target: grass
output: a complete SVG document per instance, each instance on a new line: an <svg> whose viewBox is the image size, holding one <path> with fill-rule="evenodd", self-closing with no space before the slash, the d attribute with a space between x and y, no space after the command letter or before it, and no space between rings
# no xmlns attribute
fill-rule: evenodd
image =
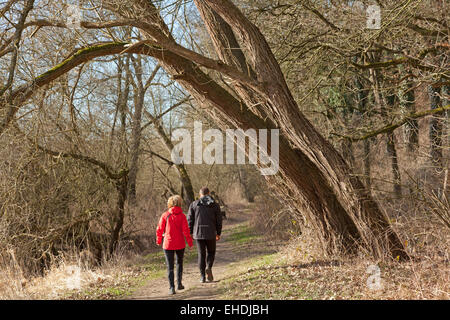
<svg viewBox="0 0 450 320"><path fill-rule="evenodd" d="M360 257L329 259L320 255L314 247L314 237L305 234L298 238L282 243L281 249L274 253L275 248L270 246L274 240L269 240L256 232L249 223L242 223L226 229L223 240L229 243L233 252L240 260L228 266L225 277L219 284L220 298L229 299L282 299L303 300L324 299L450 299L450 272L447 245L449 240L443 241L447 244L437 247L438 242L429 236L423 241L411 239L408 247L414 255L422 257L419 261L401 263L394 261L373 261L368 258ZM64 287L64 282L68 275L68 268L58 267L41 281L32 285L37 291L31 294L29 289L22 298L43 299L124 299L146 284L150 280L165 277L166 271L164 253L160 250L128 260L112 261L107 265L98 270L83 270L83 285L81 290L66 292L57 296L48 294L56 287ZM379 290L371 290L366 283L369 277L368 267L373 264L379 266L382 286ZM187 250L185 252L185 263L193 262L197 256L196 250Z"/></svg>
<svg viewBox="0 0 450 320"><path fill-rule="evenodd" d="M148 281L166 276L166 269L164 253L160 250L136 258L136 261L130 261L127 266L123 266L123 272L114 279L109 279L109 281L100 281L91 283L89 287L79 291L68 292L62 297L65 299L84 299L88 300L107 299L124 299L133 294L136 290L145 285ZM196 259L197 255L195 250L190 250L186 249L185 254L185 263L188 263Z"/></svg>
<svg viewBox="0 0 450 320"><path fill-rule="evenodd" d="M304 293L301 288L293 283L289 275L279 268L283 266L281 254L275 253L252 258L230 265L232 272L221 285L221 291L224 299L257 299L257 300L297 298Z"/></svg>
<svg viewBox="0 0 450 320"><path fill-rule="evenodd" d="M368 299L450 299L450 271L446 246L435 248L430 245L428 249L420 252L421 260L401 263L397 261L374 261L370 258L361 257L339 257L332 259L321 255L318 250L314 248L314 237L305 236L287 241L279 252L244 258L244 259L229 266L226 278L220 285L221 297L225 299L243 299L254 300L258 299L303 300L334 300L347 299L351 300ZM267 240L256 233L247 225L239 225L233 229L229 239L239 248L245 247L248 252L257 252L266 245ZM369 277L374 274L368 273L371 265L377 265L380 271L380 288L371 288L367 285ZM410 248L411 252L418 254L417 248Z"/></svg>
<svg viewBox="0 0 450 320"><path fill-rule="evenodd" d="M246 223L235 226L229 230L231 233L227 239L229 241L233 242L234 245L246 244L258 239L262 237L261 236L256 234L254 230Z"/></svg>
<svg viewBox="0 0 450 320"><path fill-rule="evenodd" d="M305 256L296 249L292 241L289 247L277 253L250 258L231 265L228 277L221 284L222 298L227 299L240 299L253 300L257 299L304 300L320 299L324 300L393 299L450 299L450 271L446 261L428 261L400 263L395 261L382 262L370 261L360 258L333 260L316 260L308 256L308 261L303 260ZM377 265L380 269L380 277L381 289L372 289L366 284L370 275L368 267L372 264Z"/></svg>

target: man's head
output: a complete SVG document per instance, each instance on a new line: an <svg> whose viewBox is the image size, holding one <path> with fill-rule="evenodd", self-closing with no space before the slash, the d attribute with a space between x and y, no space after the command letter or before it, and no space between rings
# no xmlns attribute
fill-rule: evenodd
<svg viewBox="0 0 450 320"><path fill-rule="evenodd" d="M209 194L210 192L208 188L206 187L202 187L199 192L200 197L202 197Z"/></svg>

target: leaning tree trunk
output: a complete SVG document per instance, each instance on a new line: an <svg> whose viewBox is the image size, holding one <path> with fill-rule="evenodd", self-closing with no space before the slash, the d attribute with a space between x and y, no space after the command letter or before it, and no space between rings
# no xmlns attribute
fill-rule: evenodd
<svg viewBox="0 0 450 320"><path fill-rule="evenodd" d="M291 141L281 134L280 139L280 170L278 176L266 176L269 181L279 193L288 198L292 207L296 209L299 215L306 215L308 219L317 230L325 250L330 251L337 248L343 251L353 250L359 245L378 257L382 255L384 250L390 250L394 256L406 257L401 243L394 232L390 228L387 218L379 209L375 201L366 193L363 185L347 171L346 180L350 180L355 189L359 196L356 204L345 203L347 207L356 206L355 210L359 211L359 218L352 217L338 199L324 174L317 165L298 149L293 147ZM189 60L170 52L148 47L142 49L144 53L154 56L168 73L176 77L178 82L198 101L202 101L205 108L212 116L219 117L222 127L233 127L245 130L252 128L276 129L277 125L269 119L263 119L248 111L242 103L216 83ZM327 167L330 172L336 168L340 176L347 163L335 151L332 155L340 162L332 167ZM323 149L322 158L328 151L330 146L327 142ZM318 143L325 143L321 139ZM291 191L288 193L285 186Z"/></svg>
<svg viewBox="0 0 450 320"><path fill-rule="evenodd" d="M301 112L288 88L281 70L264 37L254 25L228 0L212 0L196 1L196 5L208 4L243 40L250 57L250 64L256 76L255 80L246 76L229 65L212 61L184 49L177 45L169 34L169 30L153 5L147 1L136 0L135 4L140 5L148 20L140 25L146 38L153 43L156 38L163 47L140 44L133 46L130 50L140 49L142 53L154 56L168 73L181 85L212 115L221 119L220 123L223 128L225 123L244 130L252 128L280 129L280 169L278 177L267 177L273 186L288 199L299 215L306 215L322 237L324 245L329 249L335 245L340 248L355 248L356 244L374 256L379 257L389 251L394 257L407 258L403 245L389 224L388 220L357 177L352 172L342 157L330 143L323 137L317 131ZM235 80L231 83L241 99L236 98L203 72L196 63L220 70ZM132 15L128 8L120 8L126 17ZM206 25L215 28L212 22L204 19ZM260 104L245 103L255 100ZM282 184L288 185L288 192ZM229 47L222 47L226 52Z"/></svg>
<svg viewBox="0 0 450 320"><path fill-rule="evenodd" d="M176 44L158 11L151 2L143 0L134 0L134 6L113 6L112 10L127 18L136 17L136 9L142 14L135 25L142 30L147 42L130 45L119 43L99 46L100 51L95 51L95 55L119 53L124 51L149 55L155 57L170 76L189 92L206 111L220 119L219 123L222 127L226 124L243 129L280 129L280 168L278 176L268 176L272 186L285 196L299 215L306 215L322 236L323 243L330 249L334 243L343 248L355 248L357 244L368 253L375 257L380 257L386 252L401 259L408 257L401 242L391 227L386 216L356 176L352 172L342 157L326 139L322 137L300 111L288 88L281 70L264 37L256 27L228 0L210 0L196 1L197 5L208 4L242 39L248 53L250 64L256 77L247 76L228 64L203 57ZM237 98L222 87L202 70L201 66L219 71L232 79L231 83L240 98ZM51 79L72 66L72 61L68 61L65 65L39 79L36 84L42 83ZM90 52L79 51L77 54L91 57ZM252 100L258 102L259 106L247 104Z"/></svg>
<svg viewBox="0 0 450 320"><path fill-rule="evenodd" d="M308 160L320 173L324 180L322 186L330 192L333 199L332 203L339 203L348 218L358 229L360 239L366 248L370 248L373 254L374 246L389 246L392 254L396 256L406 257L401 243L390 227L387 219L369 193L362 185L358 178L354 176L342 157L315 129L300 111L288 88L281 70L264 37L256 27L229 1L222 1L216 0L202 1L196 0L195 2L201 13L206 12L211 8L212 15L202 15L219 56L223 60L229 64L231 63L225 58L228 46L221 38L214 40L215 34L231 34L224 29L227 25L240 36L250 56L250 63L240 64L247 66L248 73L251 77L254 72L258 81L263 84L265 97L257 96L259 101L250 101L255 95L254 89L246 87L243 91L241 86L235 86L236 91L243 101L254 102L260 102L246 105L256 105L265 112L264 116L271 118L276 126L280 127L283 136L305 157L303 161ZM325 210L322 206L320 210L314 210L313 215L317 221L321 222ZM327 208L332 214L331 220L336 219L332 208ZM236 57L236 46L232 52L227 55ZM292 181L305 178L292 176ZM225 23L217 23L218 15ZM305 188L304 184L294 191ZM330 233L340 234L336 229ZM307 203L311 198L303 198ZM217 32L220 27L223 32Z"/></svg>

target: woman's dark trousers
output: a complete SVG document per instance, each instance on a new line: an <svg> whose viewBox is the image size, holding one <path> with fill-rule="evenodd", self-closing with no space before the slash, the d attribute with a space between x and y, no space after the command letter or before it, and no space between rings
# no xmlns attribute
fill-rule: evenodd
<svg viewBox="0 0 450 320"><path fill-rule="evenodd" d="M178 285L182 284L183 262L184 253L185 249L183 248L184 249L176 250L164 250L168 272L167 271L169 283L171 288L175 288L174 277L174 263L175 263L174 259L175 253L177 258L176 260L177 264L177 281Z"/></svg>
<svg viewBox="0 0 450 320"><path fill-rule="evenodd" d="M198 256L198 262L200 270L201 275L204 279L205 275L205 271L206 267L209 269L211 269L213 265L215 257L216 249L216 239L207 240L201 239L197 239L196 242L197 242Z"/></svg>

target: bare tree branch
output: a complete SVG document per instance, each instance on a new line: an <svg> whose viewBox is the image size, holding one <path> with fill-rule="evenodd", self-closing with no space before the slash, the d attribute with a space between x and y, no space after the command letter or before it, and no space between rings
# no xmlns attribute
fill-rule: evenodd
<svg viewBox="0 0 450 320"><path fill-rule="evenodd" d="M354 136L343 135L336 133L330 133L333 135L347 139L353 142L364 140L377 136L377 135L391 132L411 120L416 119L422 118L431 115L438 114L442 113L447 110L450 110L450 104L442 107L434 109L427 110L420 112L413 113L405 117L399 121L393 124L388 125L358 137Z"/></svg>

